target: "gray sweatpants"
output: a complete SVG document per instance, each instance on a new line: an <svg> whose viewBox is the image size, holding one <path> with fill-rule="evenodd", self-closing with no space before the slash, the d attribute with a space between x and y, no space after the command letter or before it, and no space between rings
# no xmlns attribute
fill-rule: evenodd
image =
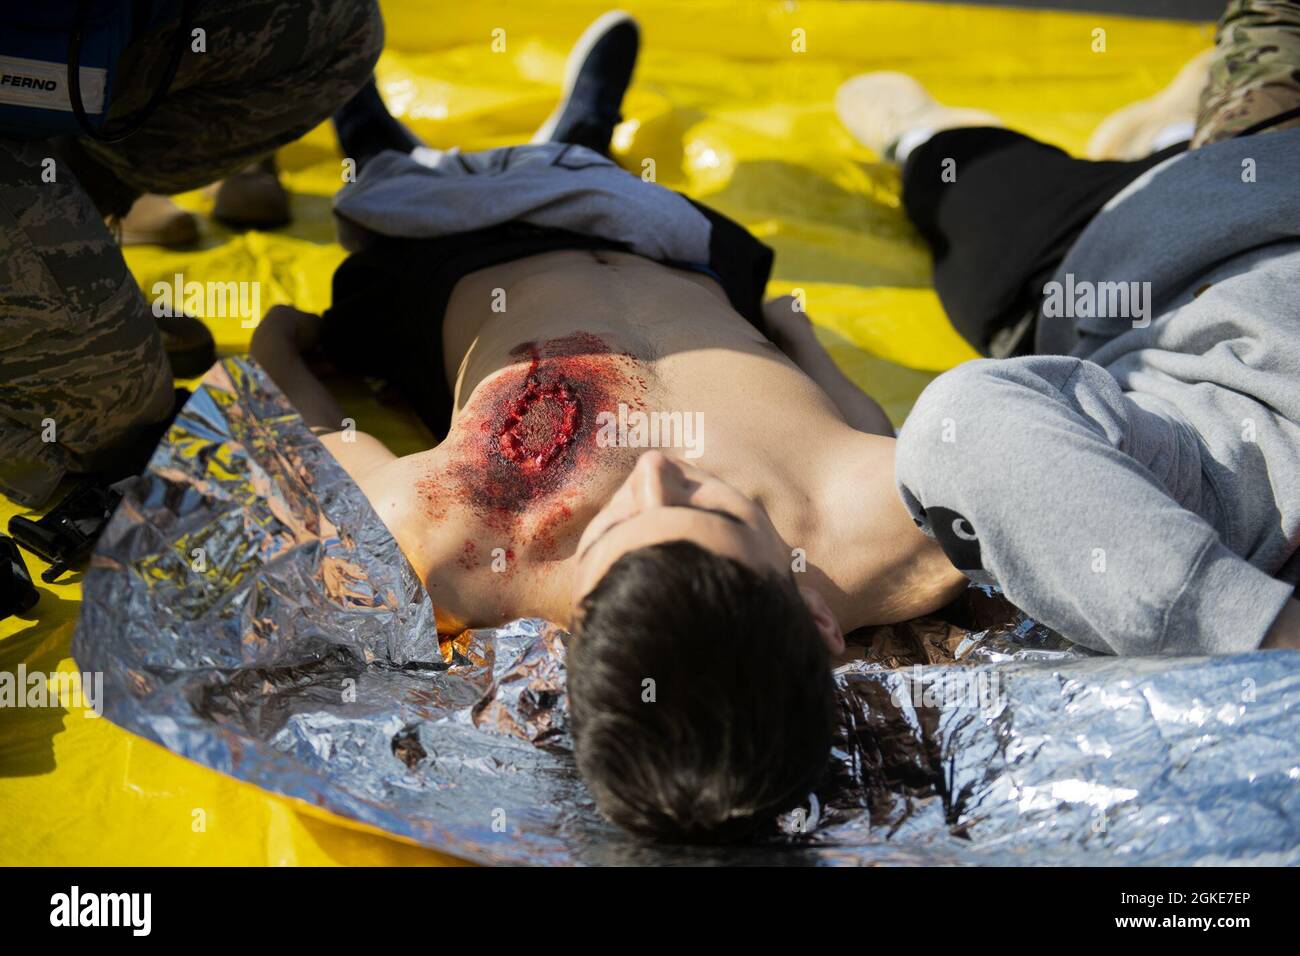
<svg viewBox="0 0 1300 956"><path fill-rule="evenodd" d="M896 469L899 490L915 520L971 579L999 583L1013 603L1062 634L1093 649L1128 654L1233 652L1257 647L1300 579L1300 189L1300 129L1219 142L1176 157L1144 174L1102 210L1071 248L1054 279L1077 289L1147 283L1149 308L1141 315L1104 313L1101 296L1070 318L1040 316L1038 349L1056 354L970 362L942 375L926 389L899 433Z"/></svg>

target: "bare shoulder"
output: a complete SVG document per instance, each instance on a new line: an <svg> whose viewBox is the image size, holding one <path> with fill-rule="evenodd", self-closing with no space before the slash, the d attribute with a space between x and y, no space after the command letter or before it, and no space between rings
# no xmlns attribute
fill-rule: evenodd
<svg viewBox="0 0 1300 956"><path fill-rule="evenodd" d="M420 465L423 454L398 457L374 436L360 432L332 432L321 436L321 441L354 480L377 514L397 540L402 549L418 570L422 567L416 552L427 547L427 542L421 542L421 510L418 499Z"/></svg>
<svg viewBox="0 0 1300 956"><path fill-rule="evenodd" d="M371 436L356 432L355 440L344 443L337 432L329 437L337 443L351 466L345 465L375 512L396 540L402 552L426 587L430 587L434 576L461 560L458 570L470 568L461 552L467 539L467 514L464 508L449 507L433 490L435 483L432 449L404 456L396 456Z"/></svg>
<svg viewBox="0 0 1300 956"><path fill-rule="evenodd" d="M359 482L378 469L397 461L398 457L382 442L370 434L353 430L342 430L320 434L320 441L352 478Z"/></svg>

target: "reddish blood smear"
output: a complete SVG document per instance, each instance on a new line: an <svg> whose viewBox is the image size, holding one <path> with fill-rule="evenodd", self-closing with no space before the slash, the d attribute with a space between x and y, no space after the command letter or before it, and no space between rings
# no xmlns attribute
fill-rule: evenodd
<svg viewBox="0 0 1300 956"><path fill-rule="evenodd" d="M450 465L442 474L424 479L419 485L431 520L445 515L448 507L469 507L493 531L517 539L525 516L530 527L529 539L545 550L554 549L556 538L572 514L570 506L581 481L601 455L614 456L619 450L600 448L596 441L598 412L616 412L619 402L634 408L644 408L645 381L634 356L612 350L599 336L580 332L556 339L521 344L510 353L521 362L477 389L455 442ZM462 555L462 567L475 561L472 551Z"/></svg>
<svg viewBox="0 0 1300 956"><path fill-rule="evenodd" d="M521 395L506 415L497 435L497 447L503 457L517 465L523 472L540 472L561 456L573 442L581 419L581 407L574 388L566 381L543 386L535 376L530 376Z"/></svg>

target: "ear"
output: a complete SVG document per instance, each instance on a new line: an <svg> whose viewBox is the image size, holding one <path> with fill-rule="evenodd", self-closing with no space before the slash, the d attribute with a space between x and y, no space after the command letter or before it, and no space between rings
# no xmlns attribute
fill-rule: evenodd
<svg viewBox="0 0 1300 956"><path fill-rule="evenodd" d="M799 585L798 590L812 615L820 636L832 655L837 656L845 652L845 640L841 629L835 617L819 592L809 587Z"/></svg>

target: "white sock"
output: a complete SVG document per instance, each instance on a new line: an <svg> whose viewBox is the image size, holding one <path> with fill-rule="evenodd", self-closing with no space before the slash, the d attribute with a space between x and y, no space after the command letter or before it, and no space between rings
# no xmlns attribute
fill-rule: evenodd
<svg viewBox="0 0 1300 956"><path fill-rule="evenodd" d="M937 131L931 127L918 127L904 132L896 141L893 149L894 161L900 166L904 164L911 152L934 136Z"/></svg>
<svg viewBox="0 0 1300 956"><path fill-rule="evenodd" d="M1168 125L1159 130L1151 141L1150 151L1154 153L1178 143L1190 140L1195 132L1195 120L1185 119Z"/></svg>
<svg viewBox="0 0 1300 956"><path fill-rule="evenodd" d="M454 150L446 151L432 148L420 145L414 148L410 154L411 158L422 165L432 168L436 166L442 157L448 152L454 152Z"/></svg>

